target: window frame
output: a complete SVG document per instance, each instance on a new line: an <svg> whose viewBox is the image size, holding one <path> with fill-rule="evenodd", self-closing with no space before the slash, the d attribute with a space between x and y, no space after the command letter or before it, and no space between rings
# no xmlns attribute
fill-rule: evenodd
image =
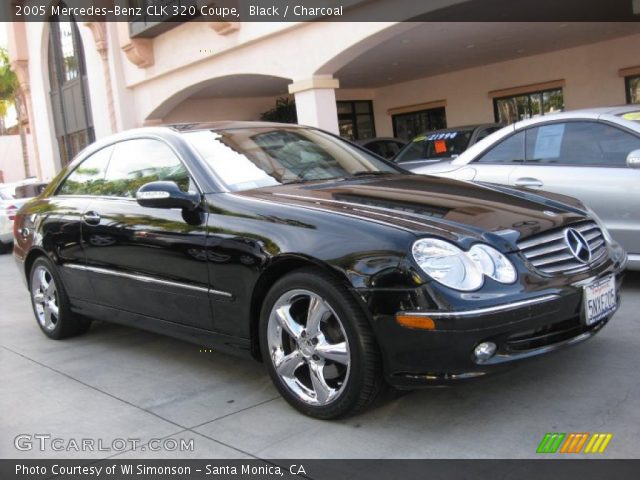
<svg viewBox="0 0 640 480"><path fill-rule="evenodd" d="M117 144L133 140L143 140L147 139L159 141L169 147L174 154L183 165L187 171L199 195L204 195L203 190L197 177L194 175L193 170L174 146L163 137L149 134L118 139L101 145L97 148L89 152L83 153L81 159L76 160L78 163L71 168L65 174L59 181L50 197L67 198L84 198L107 199L123 200L137 202L136 197L126 197L102 195L71 195L58 193L62 186L66 181L69 176L87 160L92 156L105 148L113 147L114 151ZM111 156L105 170L105 175L111 160Z"/></svg>
<svg viewBox="0 0 640 480"><path fill-rule="evenodd" d="M527 107L530 112L532 111L531 106L532 105L531 96L537 94L541 95L541 102L544 102L544 93L559 91L562 93L563 101L563 108L559 111L564 111L564 87L559 87L549 88L538 90L532 90L517 94L497 97L493 97L493 103L494 119L495 123L502 123L506 125L512 124L526 119L535 118L532 116L522 119L518 119L514 122L509 123L506 121L501 121L499 114L498 103L501 100L513 99L519 97L527 96ZM544 116L544 103L541 103L541 111L540 116Z"/></svg>
<svg viewBox="0 0 640 480"><path fill-rule="evenodd" d="M376 134L375 117L373 105L373 100L339 100L335 102L337 110L341 104L349 104L351 110L349 114L345 113L341 114L338 112L337 118L339 124L341 115L345 116L349 115L351 123L353 127L354 134L354 138L349 140L365 140L369 138L376 138ZM364 138L359 136L357 120L358 116L364 116L368 115L372 126L372 136ZM369 110L368 114L359 113L356 110L356 104L363 103L368 105Z"/></svg>
<svg viewBox="0 0 640 480"><path fill-rule="evenodd" d="M640 141L640 137L634 131L616 123L605 120L598 120L585 118L583 119L561 119L548 122L541 125L533 125L521 130L525 132L525 159L522 165L529 167L535 166L544 167L562 167L585 168L610 168L621 169L628 168L627 164L621 165L594 164L584 165L569 163L543 163L531 162L527 160L526 144L529 131L535 128L563 123L565 124L572 123L587 123L602 124L622 131L635 137Z"/></svg>
<svg viewBox="0 0 640 480"><path fill-rule="evenodd" d="M53 15L48 18L50 27L47 46L47 76L49 83L49 105L53 108L54 126L53 130L58 146L58 156L62 166L69 165L82 150L96 141L95 128L88 82L86 60L82 38L77 21L74 15L63 16ZM67 18L71 28L71 42L77 62L77 76L71 79L65 79L64 68L64 58L62 47L60 25L60 18ZM67 112L64 100L64 92L68 89L72 89L74 85L78 86L84 120L84 127L79 130L69 131ZM83 147L76 148L74 143L80 136L84 134L86 142L82 141ZM66 7L65 3L61 1L56 4L62 7ZM57 97L57 102L53 103L54 93ZM59 113L60 123L56 119L56 113Z"/></svg>
<svg viewBox="0 0 640 480"><path fill-rule="evenodd" d="M442 128L435 128L417 133L416 136L433 131L447 129L448 125L446 111L446 105L435 107L405 112L393 114L391 116L393 135L396 138L400 138L398 135L398 130L396 122L400 117L419 114L424 113L429 113L430 116L432 112L442 110L443 115L444 125ZM415 136L412 138L408 138L406 143L411 143L411 142Z"/></svg>
<svg viewBox="0 0 640 480"><path fill-rule="evenodd" d="M640 98L639 98L637 103L633 103L632 101L631 94L631 81L636 79L640 82L640 73L636 75L628 75L624 77L625 87L625 92L626 104L631 105L640 105Z"/></svg>

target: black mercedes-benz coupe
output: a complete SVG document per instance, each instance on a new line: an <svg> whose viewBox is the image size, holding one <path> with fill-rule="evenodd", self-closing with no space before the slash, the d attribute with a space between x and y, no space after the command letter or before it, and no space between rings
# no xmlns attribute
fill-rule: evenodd
<svg viewBox="0 0 640 480"><path fill-rule="evenodd" d="M266 123L226 122L134 130L97 142L80 154L38 197L21 208L16 218L14 255L27 282L37 322L48 338L59 339L87 331L92 318L163 333L215 349L244 353L264 361L276 387L291 405L308 415L326 419L355 413L369 405L385 383L403 389L482 376L510 364L581 342L599 332L617 308L626 254L587 207L569 197L411 174L342 139L313 128Z"/></svg>

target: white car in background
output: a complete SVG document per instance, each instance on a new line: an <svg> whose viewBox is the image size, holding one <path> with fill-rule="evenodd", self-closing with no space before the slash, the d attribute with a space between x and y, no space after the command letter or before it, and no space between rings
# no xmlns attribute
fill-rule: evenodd
<svg viewBox="0 0 640 480"><path fill-rule="evenodd" d="M628 105L619 107L598 108L547 115L518 122L495 132L471 147L454 160L409 169L416 173L428 174L478 182L487 182L537 190L545 190L575 197L579 199L600 217L611 234L629 253L628 269L640 270L640 105ZM548 262L554 261L553 252L548 252Z"/></svg>
<svg viewBox="0 0 640 480"><path fill-rule="evenodd" d="M0 184L0 254L10 248L13 242L13 220L18 209L31 198L39 194L45 184L40 183L34 178L30 178L19 182L13 183ZM17 194L16 190L22 190L23 195Z"/></svg>

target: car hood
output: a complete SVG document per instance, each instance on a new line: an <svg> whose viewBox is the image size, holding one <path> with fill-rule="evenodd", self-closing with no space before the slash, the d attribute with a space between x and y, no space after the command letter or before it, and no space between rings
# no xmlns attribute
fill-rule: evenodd
<svg viewBox="0 0 640 480"><path fill-rule="evenodd" d="M427 234L436 235L463 243L480 238L497 241L497 237L504 239L513 247L516 241L582 218L586 215L577 199L549 194L538 194L502 186L487 184L483 185L432 176L390 174L383 176L361 178L350 180L318 182L262 188L243 192L239 194L263 200L367 220L406 230L420 236Z"/></svg>

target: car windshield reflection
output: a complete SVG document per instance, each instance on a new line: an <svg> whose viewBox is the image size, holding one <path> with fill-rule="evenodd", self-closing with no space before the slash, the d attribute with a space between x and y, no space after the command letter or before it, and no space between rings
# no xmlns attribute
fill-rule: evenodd
<svg viewBox="0 0 640 480"><path fill-rule="evenodd" d="M302 129L294 127L272 127L270 128L234 129L219 131L202 130L184 134L191 144L231 191L237 191L286 184L349 178L371 174L400 173L398 169L384 162L373 155L329 134L313 129Z"/></svg>

